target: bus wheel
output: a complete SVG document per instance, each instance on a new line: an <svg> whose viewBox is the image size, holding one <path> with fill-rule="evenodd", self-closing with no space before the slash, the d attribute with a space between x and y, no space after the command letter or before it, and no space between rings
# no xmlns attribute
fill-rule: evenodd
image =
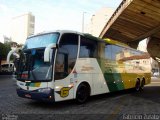
<svg viewBox="0 0 160 120"><path fill-rule="evenodd" d="M90 89L89 85L85 84L81 83L83 84L80 84L77 90L76 97L76 99L77 103L81 104L86 102L88 98L90 95Z"/></svg>
<svg viewBox="0 0 160 120"><path fill-rule="evenodd" d="M145 79L143 78L141 82L140 89L143 90L144 88L145 83Z"/></svg>
<svg viewBox="0 0 160 120"><path fill-rule="evenodd" d="M135 87L136 92L137 91L140 91L140 80L137 80Z"/></svg>

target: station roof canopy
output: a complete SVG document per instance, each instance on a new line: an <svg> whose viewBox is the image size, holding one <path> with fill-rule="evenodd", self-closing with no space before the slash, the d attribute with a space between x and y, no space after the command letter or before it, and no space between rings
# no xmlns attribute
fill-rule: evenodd
<svg viewBox="0 0 160 120"><path fill-rule="evenodd" d="M142 40L147 37L152 36L160 38L160 0L123 0L119 7L117 9L112 16L105 26L101 33L99 37L104 38L109 38L120 41L126 43L128 43L131 47L138 44L140 40Z"/></svg>

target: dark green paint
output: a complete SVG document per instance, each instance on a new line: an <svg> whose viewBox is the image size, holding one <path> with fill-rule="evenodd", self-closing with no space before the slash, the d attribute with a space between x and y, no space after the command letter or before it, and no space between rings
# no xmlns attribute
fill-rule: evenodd
<svg viewBox="0 0 160 120"><path fill-rule="evenodd" d="M102 60L98 59L98 62L100 66L102 71L107 84L110 92L112 92L122 90L124 89L124 86L122 81L121 74L117 72L114 68L119 66L115 66L114 61L111 62L113 63L109 66L106 65L104 61L106 60Z"/></svg>

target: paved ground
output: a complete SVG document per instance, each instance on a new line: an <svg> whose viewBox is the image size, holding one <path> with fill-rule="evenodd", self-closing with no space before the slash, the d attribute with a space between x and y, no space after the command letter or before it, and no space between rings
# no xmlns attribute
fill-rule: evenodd
<svg viewBox="0 0 160 120"><path fill-rule="evenodd" d="M0 76L0 109L1 119L5 120L9 117L9 120L26 119L26 120L31 117L37 120L42 119L55 119L53 120L62 119L96 119L103 120L101 119L110 120L125 120L130 119L130 120L143 118L144 119L148 119L150 118L154 120L160 119L160 79L154 78L152 78L152 84L148 85L145 87L143 92L135 92L132 90L123 91L114 93L115 94L107 94L91 97L91 99L85 104L81 105L77 105L74 101L70 101L55 103L48 103L38 102L26 99L20 98L16 95L16 87L14 79L12 79L12 76Z"/></svg>

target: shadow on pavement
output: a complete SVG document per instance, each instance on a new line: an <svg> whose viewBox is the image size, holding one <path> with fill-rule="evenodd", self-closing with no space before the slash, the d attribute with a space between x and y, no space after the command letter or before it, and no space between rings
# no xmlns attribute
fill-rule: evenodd
<svg viewBox="0 0 160 120"><path fill-rule="evenodd" d="M0 76L3 75L12 75L14 73L12 72L0 72Z"/></svg>
<svg viewBox="0 0 160 120"><path fill-rule="evenodd" d="M160 103L160 86L146 86L143 91L139 92L136 92L132 94L131 95L135 97L139 97L145 100L149 100L156 103Z"/></svg>
<svg viewBox="0 0 160 120"><path fill-rule="evenodd" d="M38 101L31 100L31 101L26 104L32 106L39 108L38 107L40 108L55 109L53 108L58 109L56 108L61 109L62 107L62 109L70 107L85 107L87 105L93 104L99 102L114 98L119 97L120 97L127 94L131 94L135 92L133 89L128 89L130 90L124 90L116 92L104 94L99 95L91 96L87 102L83 104L79 104L75 102L77 101L73 100L70 100L58 102L50 102Z"/></svg>

